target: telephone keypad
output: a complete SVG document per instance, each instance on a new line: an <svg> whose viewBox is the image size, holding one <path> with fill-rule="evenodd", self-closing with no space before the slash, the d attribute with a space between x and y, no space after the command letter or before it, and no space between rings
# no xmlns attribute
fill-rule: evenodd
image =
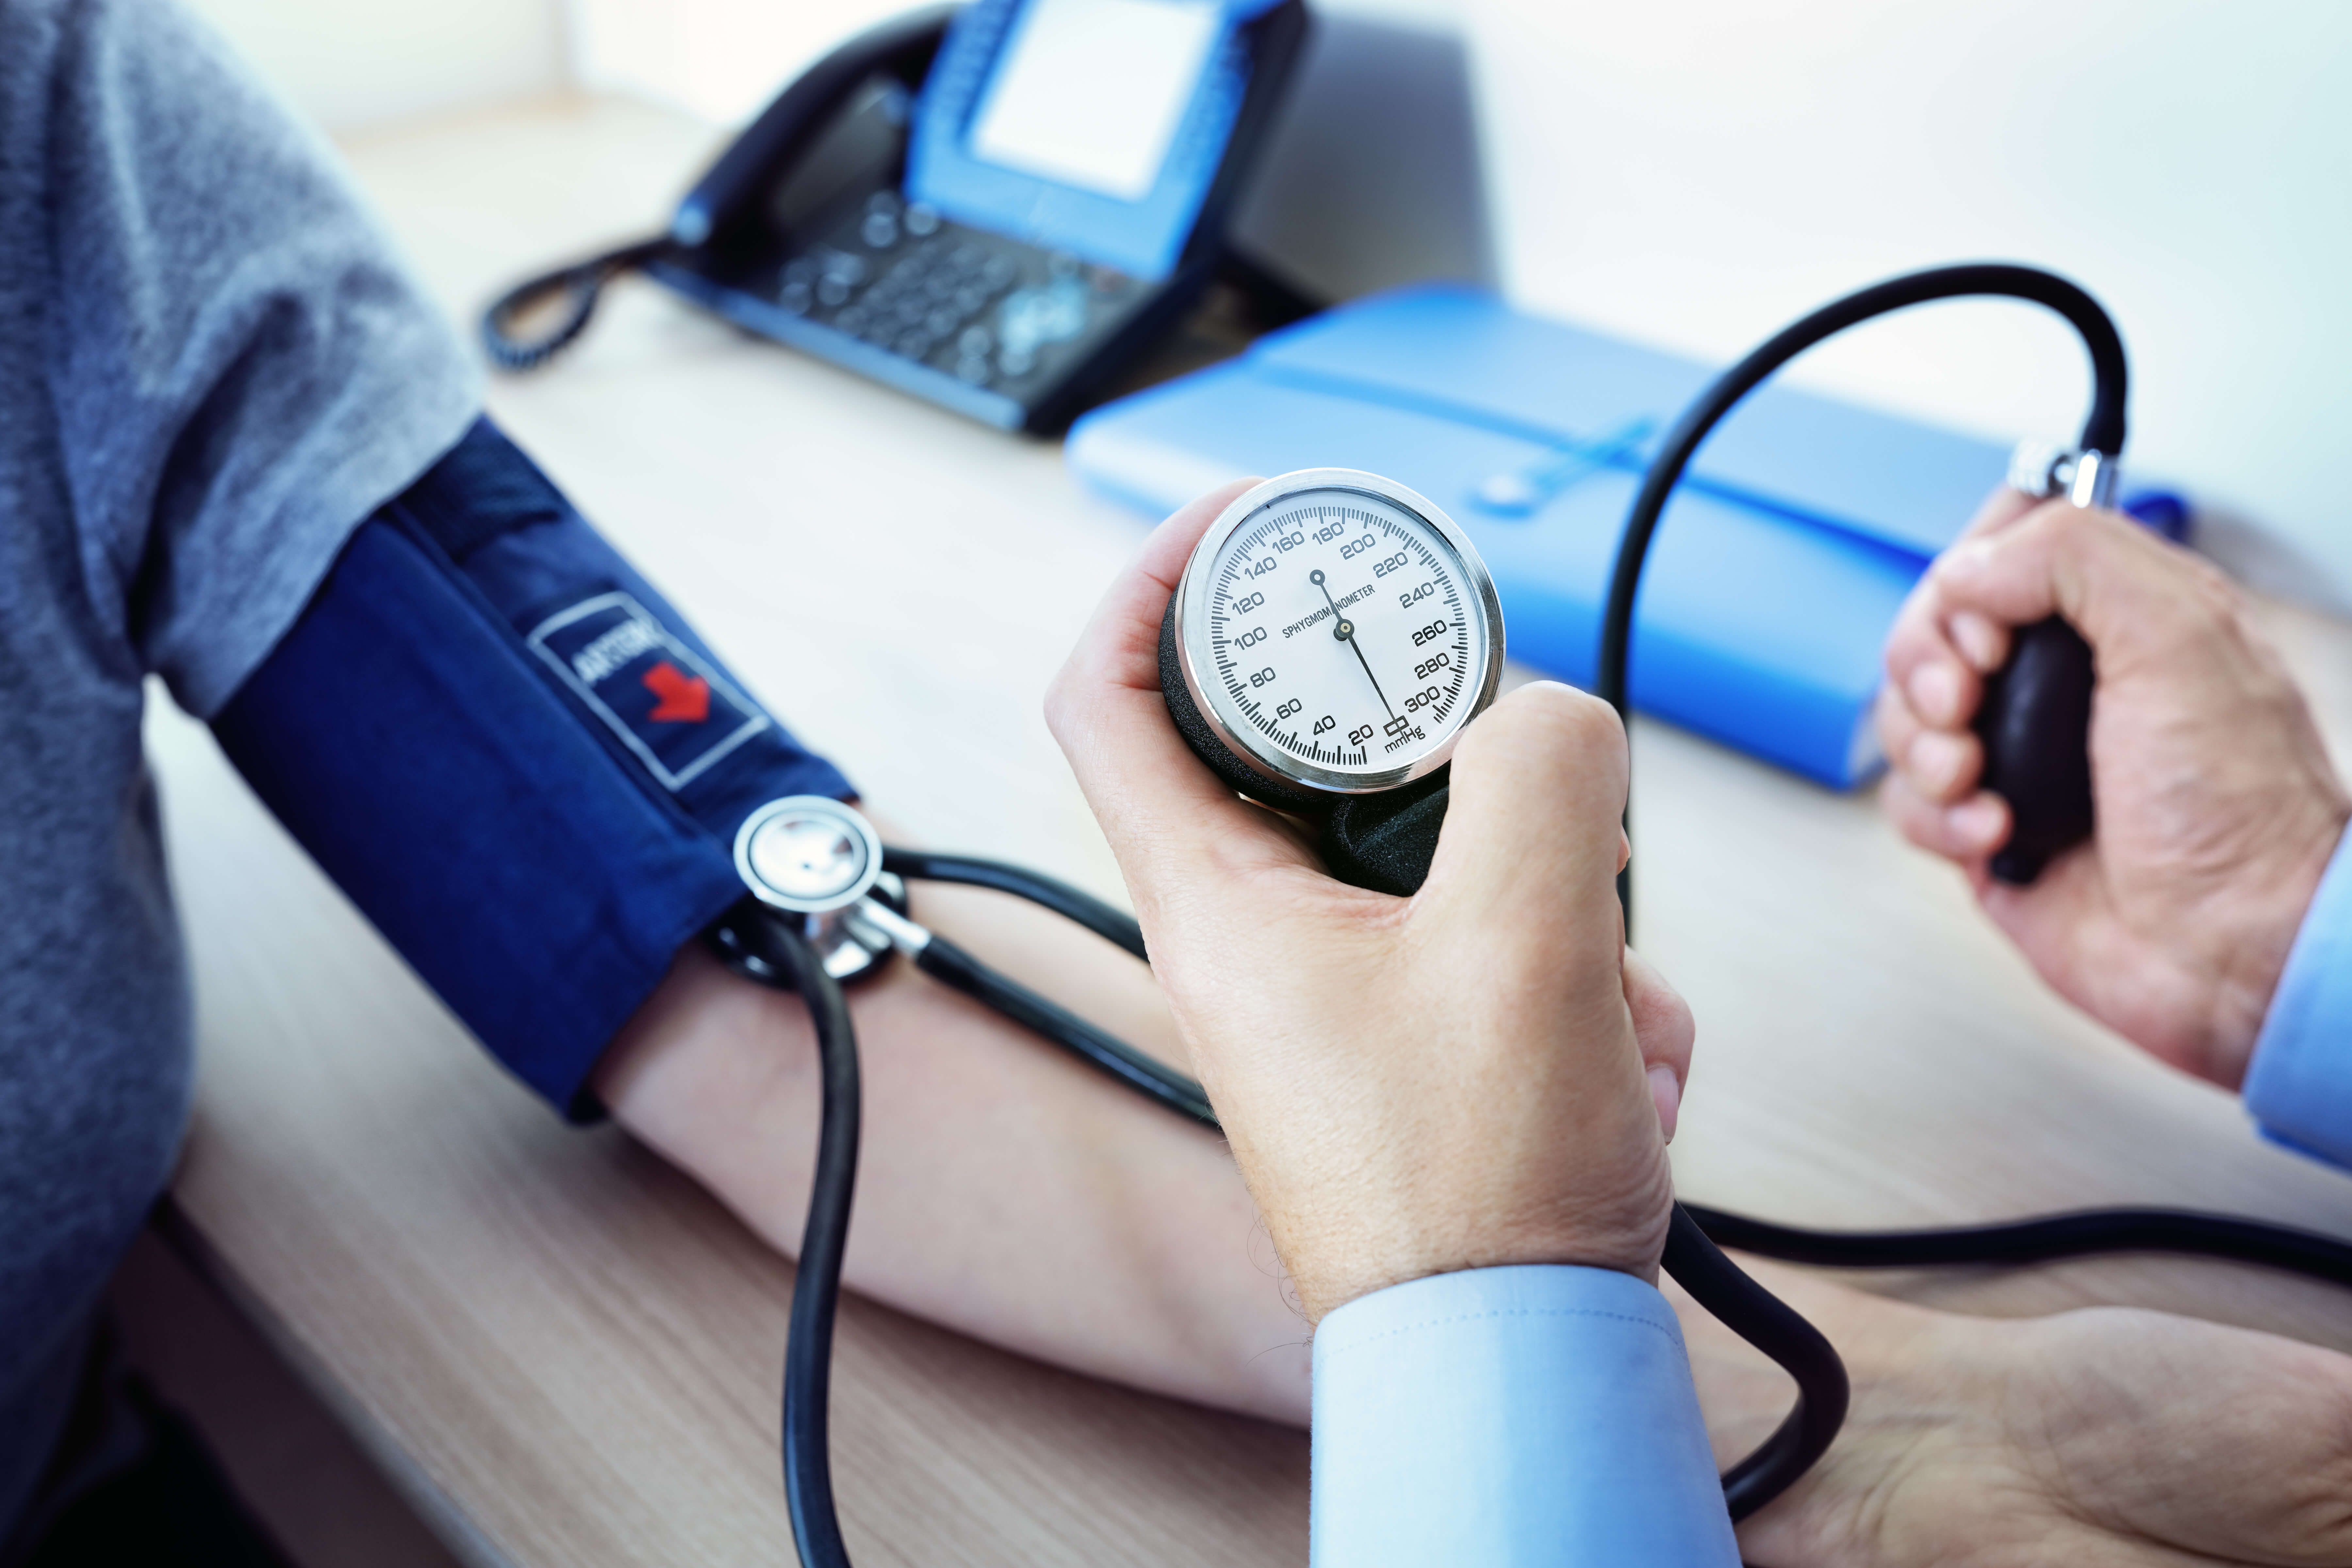
<svg viewBox="0 0 2352 1568"><path fill-rule="evenodd" d="M698 279L688 289L751 329L830 357L829 333L866 345L852 364L877 350L966 387L995 395L1025 409L1055 397L1064 378L1087 363L1159 298L1161 288L1071 255L958 224L925 204L908 202L895 187L846 191L803 228L772 227L741 248L654 265L653 272Z"/></svg>
<svg viewBox="0 0 2352 1568"><path fill-rule="evenodd" d="M828 241L806 247L772 272L769 295L782 310L979 386L1012 387L1052 368L1065 353L1122 318L1141 287L1117 272L983 232L962 228L924 204L908 204L896 190L877 190L845 204L824 228Z"/></svg>

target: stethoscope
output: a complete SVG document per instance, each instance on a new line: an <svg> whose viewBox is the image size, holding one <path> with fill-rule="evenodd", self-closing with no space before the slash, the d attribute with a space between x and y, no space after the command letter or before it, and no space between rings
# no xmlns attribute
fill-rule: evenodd
<svg viewBox="0 0 2352 1568"><path fill-rule="evenodd" d="M1229 504L1196 546L1163 618L1159 667L1171 721L1198 757L1240 795L1318 823L1326 866L1340 879L1404 897L1424 879L1446 807L1446 764L1463 728L1496 698L1505 653L1501 609L1486 569L1460 529L1427 499L1375 474L1313 468L1267 480ZM827 796L772 801L740 825L734 857L751 894L709 933L711 947L742 974L804 997L814 1023L824 1087L816 1167L790 1316L782 1402L782 1462L793 1529L805 1568L847 1568L832 1495L827 1438L830 1355L861 1124L858 1056L843 986L901 952L924 973L984 1003L1167 1109L1214 1129L1217 1120L1201 1085L984 964L908 916L907 880L959 882L1024 897L1147 958L1134 918L1059 880L1001 862L886 847L861 814ZM1677 1204L1663 1265L1698 1303L1789 1372L1799 1385L1795 1406L1771 1436L1722 1476L1727 1511L1741 1520L1786 1489L1828 1449L1848 1407L1847 1375L1829 1341L1723 1255L1723 1245L1798 1263L1848 1268L2031 1262L2131 1250L2233 1258L2352 1286L2352 1244L2234 1216L2153 1209L2102 1209L1958 1230L1867 1232L1808 1231ZM1789 327L1725 374L1682 416L1649 468L1614 558L1595 689L1624 718L1633 612L1647 552L1669 496L1706 437L1746 394L1801 352L1849 326L1914 304L1962 296L2007 296L2047 306L2077 328L2093 361L2094 405L2076 447L2020 447L2009 479L2028 493L2094 507L2112 499L2125 429L2126 363L2119 337L2102 307L2073 283L2031 268L1986 264L1915 272L1854 293ZM2010 800L2015 828L1992 874L2022 884L2092 828L2087 723L2093 674L2088 646L2055 617L2019 633L2010 664L1989 683L1981 720L1988 785ZM1631 867L1618 881L1631 931Z"/></svg>

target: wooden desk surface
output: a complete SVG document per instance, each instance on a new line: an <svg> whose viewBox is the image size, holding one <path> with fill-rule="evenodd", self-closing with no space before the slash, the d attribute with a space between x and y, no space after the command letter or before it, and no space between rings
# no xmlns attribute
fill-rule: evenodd
<svg viewBox="0 0 2352 1568"><path fill-rule="evenodd" d="M691 1184L613 1131L569 1131L494 1067L252 801L199 729L166 710L151 721L200 1001L201 1086L177 1203L226 1277L473 1558L551 1566L790 1561L778 1474L775 1405L791 1271ZM1115 868L1041 721L1039 694L1142 527L1073 485L1055 447L990 432L694 316L645 286L624 286L559 368L490 387L494 413L793 726L924 841L1023 859L1118 897ZM1804 1223L1935 1223L2128 1200L2240 1210L2352 1235L2352 1182L2261 1144L2231 1099L2153 1066L2057 1005L1973 910L1956 877L1901 846L1866 798L1837 797L1654 724L1636 739L1644 945L1693 1000L1702 1043L1676 1163L1693 1199ZM861 1563L1297 1563L1305 1554L1305 1437L1053 1372L855 1300L844 1313L835 1388L836 1472L848 1541ZM707 131L641 107L558 102L440 122L352 144L358 174L434 288L460 318L523 270L653 226L711 148ZM2277 1329L2352 1349L2352 1307L2319 1289L2221 1267L2134 1260L1996 1275L1880 1278L1876 1287L1999 1314L2122 1300ZM2284 609L2272 616L2340 740L2352 729L2352 631Z"/></svg>

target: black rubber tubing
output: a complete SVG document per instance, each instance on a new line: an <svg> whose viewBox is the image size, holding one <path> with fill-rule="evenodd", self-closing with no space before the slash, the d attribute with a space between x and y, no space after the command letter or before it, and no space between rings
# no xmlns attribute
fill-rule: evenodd
<svg viewBox="0 0 2352 1568"><path fill-rule="evenodd" d="M2352 1245L2325 1236L2223 1215L2147 1209L2088 1211L2006 1224L1931 1231L1823 1232L1772 1224L1697 1205L1676 1205L1670 1224L1665 1266L1702 1307L1740 1330L1798 1380L1800 1400L1769 1439L1723 1475L1727 1508L1735 1520L1754 1512L1805 1472L1832 1441L1846 1409L1847 1385L1842 1364L1819 1331L1734 1266L1717 1248L1727 1246L1800 1264L1848 1268L2021 1264L2117 1252L2154 1251L2254 1263L2341 1285L2352 1285ZM824 1097L817 1164L798 1269L786 1352L782 1458L790 1514L805 1568L849 1568L832 1498L827 1433L831 1348L844 1247L852 1207L860 1107L855 1034L839 988L785 921L758 910L739 928L766 971L751 976L807 997L817 1035ZM1018 1019L1033 1031L1091 1060L1095 1053L1065 1031L1076 1017L954 949L952 967L980 981L971 986L940 976L992 1005L1016 992L1040 1004ZM1150 1064L1150 1072L1106 1071L1162 1107L1213 1128L1216 1123L1199 1083L1121 1044L1123 1058ZM1033 879L1023 876L1002 886L1017 896ZM1113 925L1133 919L1104 903Z"/></svg>
<svg viewBox="0 0 2352 1568"><path fill-rule="evenodd" d="M1010 893L1058 913L1129 952L1135 957L1148 961L1139 925L1133 916L1093 895L1050 876L1001 861L885 846L883 869L906 879L962 884Z"/></svg>
<svg viewBox="0 0 2352 1568"><path fill-rule="evenodd" d="M2042 270L2006 264L1986 263L1933 268L1889 279L1835 300L1780 331L1717 378L1680 416L1647 470L1618 545L1605 608L1595 688L1632 732L1628 684L1633 615L1642 574L1664 509L1702 442L1743 398L1787 362L1851 326L1898 310L1947 299L1990 295L2019 299L2054 310L2076 328L2093 361L2093 407L2083 430L2083 447L2118 454L2124 440L2127 366L2119 335L2103 308L2080 287ZM1823 1340L1819 1352L1790 1341L1796 1360L1774 1354L1799 1382L1799 1401L1784 1426L1725 1478L1735 1520L1784 1489L1830 1446L1850 1394L1843 1366ZM1680 1222L1690 1220L1688 1246L1679 1257L1670 1248L1664 1266L1713 1315L1761 1348L1769 1348L1748 1331L1751 1321L1763 1332L1785 1331L1764 1306L1789 1310L1753 1282L1760 1302L1730 1289L1729 1275L1744 1279L1678 1206L1676 1237L1685 1237ZM1616 879L1628 938L1634 928L1631 859ZM1727 1313L1692 1287L1685 1269L1708 1281L1729 1309ZM1630 791L1623 819L1630 843L1632 822Z"/></svg>
<svg viewBox="0 0 2352 1568"><path fill-rule="evenodd" d="M2352 1246L2327 1237L2221 1215L2142 1209L2082 1212L2009 1224L1939 1231L1849 1233L1815 1232L1677 1204L1672 1214L1664 1266L1701 1304L1792 1373L1801 1389L1795 1407L1770 1438L1723 1476L1727 1507L1735 1521L1755 1511L1807 1470L1832 1441L1844 1415L1849 1391L1843 1365L1820 1332L1725 1258L1717 1244L1820 1267L1860 1268L2028 1262L2120 1251L2169 1251L2259 1263L2339 1284L2352 1284ZM806 999L817 1036L824 1090L819 1146L791 1312L782 1405L782 1468L795 1541L806 1568L849 1568L830 1486L828 1425L830 1353L854 1188L861 1106L856 1036L841 990L789 922L771 916L745 922L745 936L773 979ZM1625 642L1643 556L1674 481L1712 425L1748 390L1809 343L1795 342L1811 324L1823 336L1885 310L1964 293L2000 293L2052 302L2018 288L1980 286L1986 274L2033 279L2054 293L2070 291L2104 322L2096 304L2063 280L2014 267L1950 268L1877 286L1801 321L1727 374L1680 424L1665 457L1653 467L1617 559L1601 663L1603 694L1624 714ZM935 937L922 968L1099 1067L1164 1107L1213 1128L1217 1123L1200 1086ZM1121 910L1055 879L999 862L890 849L885 866L905 877L969 883L1022 896L1074 920L1139 957L1146 956L1139 925ZM2122 353L2110 328L2112 376L2100 370L2101 347L2088 331L2101 395L2082 440L2084 447L2116 453L2122 442ZM1696 418L1736 377L1753 373L1704 420ZM1915 293L1927 280L1979 282L1979 286ZM1630 881L1619 882L1631 930ZM1777 346L1792 342L1778 358L1754 370Z"/></svg>
<svg viewBox="0 0 2352 1568"><path fill-rule="evenodd" d="M818 1149L790 1309L782 1401L782 1465L792 1528L803 1568L851 1568L833 1498L829 1457L829 1393L832 1348L847 1231L853 1209L862 1109L859 1064L854 1028L840 984L825 970L809 944L786 918L763 911L743 921L740 931L782 984L804 998L814 1022L821 1067L822 1093Z"/></svg>
<svg viewBox="0 0 2352 1568"><path fill-rule="evenodd" d="M1677 1204L1672 1214L1662 1265L1699 1304L1788 1371L1799 1384L1799 1399L1779 1429L1722 1477L1727 1506L1736 1521L1769 1501L1802 1475L1832 1443L1848 1408L1848 1382L1833 1347L1815 1328L1738 1268ZM982 963L936 934L915 960L918 967L1093 1065L1160 1105L1213 1130L1220 1125L1201 1085ZM996 863L886 849L886 868L917 879L950 866L961 873L954 879L1013 893L1065 913L1071 899L1083 900L1091 917L1081 923L1139 956L1142 934L1131 915L1049 879Z"/></svg>
<svg viewBox="0 0 2352 1568"><path fill-rule="evenodd" d="M985 964L962 949L935 934L914 959L919 969L1064 1048L1148 1098L1213 1130L1219 1125L1202 1085Z"/></svg>
<svg viewBox="0 0 2352 1568"><path fill-rule="evenodd" d="M2352 1287L2352 1245L2319 1234L2231 1215L2148 1208L2078 1211L2012 1222L1926 1231L1825 1232L1789 1226L1688 1205L1692 1218L1718 1244L1786 1261L1830 1268L1884 1268L2023 1264L2134 1252L2200 1257L2263 1266L2340 1286Z"/></svg>
<svg viewBox="0 0 2352 1568"><path fill-rule="evenodd" d="M2098 301L2073 282L2037 268L2001 263L1974 263L1922 270L1864 288L1811 313L1769 339L1717 379L1678 419L1646 473L1618 547L1606 603L1593 693L1609 701L1630 728L1629 659L1636 596L1652 541L1668 499L1701 443L1738 402L1781 366L1812 346L1862 321L1913 306L1969 296L2010 298L2042 305L2064 318L2080 334L2091 359L2093 402L2079 439L2082 448L2119 456L2125 441L2127 367L2119 333ZM1617 881L1630 934L1633 910L1630 863Z"/></svg>
<svg viewBox="0 0 2352 1568"><path fill-rule="evenodd" d="M2352 1249L2329 1238L2214 1215L2112 1210L1949 1232L1821 1233L1675 1205L1662 1262L1698 1303L1791 1373L1800 1388L1796 1405L1776 1433L1723 1476L1727 1510L1737 1521L1769 1501L1819 1460L1842 1424L1851 1392L1843 1364L1823 1335L1724 1257L1717 1241L1793 1260L1853 1267L2029 1261L2104 1251L2161 1249L2244 1258L2343 1282L2352 1279ZM2119 336L2095 300L2068 281L2032 268L1985 263L1912 274L1859 291L1793 324L1730 370L1682 417L1646 477L1615 559L1596 688L1623 717L1633 610L1642 568L1666 500L1699 444L1746 393L1805 349L1860 321L1930 300L1985 294L2021 298L2055 310L2078 327L2093 359L2095 398L2080 445L2113 455L2123 447L2126 369ZM936 938L919 965L1097 1066L1167 1108L1213 1128L1216 1120L1198 1085ZM1146 952L1133 918L1067 885L1003 863L891 850L885 866L905 877L953 880L1013 893L1065 914L1141 958ZM856 1094L855 1045L837 988L793 934L785 936L801 950L800 968L832 994L853 1099ZM824 1354L829 1362L832 1302L838 1291L838 1252L828 1280L822 1277ZM833 1551L840 1552L823 1447L814 1451ZM827 1054L827 1133L833 1131L834 1050L820 1022L820 1049ZM835 1560L813 1556L797 1501L794 1524L809 1568L833 1568ZM794 1402L787 1375L787 1486L792 1485ZM1632 930L1630 865L1617 887ZM849 1192L844 1176L836 1230L845 1233ZM810 1231L817 1232L822 1183L812 1197ZM803 1336L796 1292L793 1339ZM854 1169L854 1106L847 1137ZM814 1430L824 1436L821 1397Z"/></svg>

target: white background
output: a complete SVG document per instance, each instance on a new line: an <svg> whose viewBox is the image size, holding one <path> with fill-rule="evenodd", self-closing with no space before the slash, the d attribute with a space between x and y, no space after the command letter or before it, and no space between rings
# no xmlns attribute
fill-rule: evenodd
<svg viewBox="0 0 2352 1568"><path fill-rule="evenodd" d="M2352 12L2341 0L1689 0L1609 6L1486 0L1475 8L1484 135L1502 275L1520 303L1723 361L1816 304L1885 274L1943 260L2029 259L2073 274L2116 314L2133 360L2131 465L2183 481L2200 502L2260 521L2285 548L2258 561L2222 528L2210 542L2273 585L2346 607L2352 572L2352 475L2337 431L2352 414ZM1803 366L1806 378L1995 435L2072 433L2086 395L2082 356L2067 331L2026 306L1951 306L1853 335Z"/></svg>
<svg viewBox="0 0 2352 1568"><path fill-rule="evenodd" d="M288 99L331 132L345 132L421 113L558 89L572 79L562 0L183 0L228 36Z"/></svg>
<svg viewBox="0 0 2352 1568"><path fill-rule="evenodd" d="M1499 278L1519 304L1721 361L1832 294L1903 268L1995 256L2052 264L2094 288L2118 315L2134 357L2132 457L2139 470L2178 479L2221 518L2204 541L2245 574L2298 596L2352 609L2352 482L2335 435L2352 401L2352 4L2329 0L1667 0L1635 5L1517 0L1326 0L1318 10L1461 30L1473 46ZM198 0L295 100L334 129L569 85L633 91L724 122L747 117L802 64L900 5L888 0ZM2081 357L2064 331L2023 307L1939 307L1823 350L1797 373L1813 383L1998 436L2064 432L2080 417ZM1367 100L1365 116L1393 120L1410 106Z"/></svg>

